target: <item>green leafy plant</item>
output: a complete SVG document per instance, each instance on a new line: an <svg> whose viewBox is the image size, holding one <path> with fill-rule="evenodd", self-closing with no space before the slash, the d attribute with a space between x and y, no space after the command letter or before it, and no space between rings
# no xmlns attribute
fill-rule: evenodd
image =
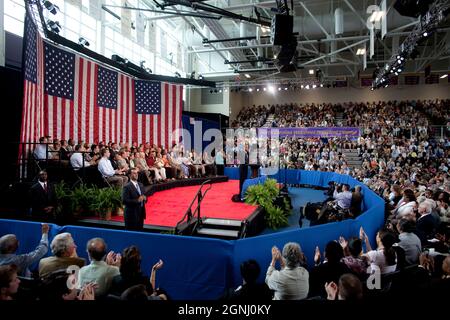
<svg viewBox="0 0 450 320"><path fill-rule="evenodd" d="M265 212L265 219L267 227L275 230L288 225L288 218L291 212L291 209L288 200L284 198L282 207L274 204L275 200L279 195L279 188L276 180L272 179L267 179L264 184L259 184L251 186L246 190L245 202L254 205L258 205L264 208Z"/></svg>
<svg viewBox="0 0 450 320"><path fill-rule="evenodd" d="M98 189L98 191L96 195L95 201L91 203L90 208L91 211L98 213L98 214L101 219L106 219L106 220L110 219L114 205L113 195L112 190L111 188L101 188L103 189Z"/></svg>

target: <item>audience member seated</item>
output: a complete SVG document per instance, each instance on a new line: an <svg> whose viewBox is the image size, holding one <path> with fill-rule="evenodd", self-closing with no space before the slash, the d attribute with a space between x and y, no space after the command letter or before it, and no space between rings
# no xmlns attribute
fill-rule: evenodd
<svg viewBox="0 0 450 320"><path fill-rule="evenodd" d="M157 295L153 288L156 281L156 271L160 269L163 264L159 262L152 267L150 279L141 272L141 262L142 258L138 248L134 246L123 249L120 267L120 275L115 276L112 280L111 290L109 291L111 295L120 296L127 289L133 286L141 284L145 286L147 295L148 295L149 299L158 300L167 300L166 295Z"/></svg>
<svg viewBox="0 0 450 320"><path fill-rule="evenodd" d="M341 237L340 236L339 242L342 247L344 251L344 257L341 261L355 274L361 279L365 279L366 277L368 265L366 260L362 258L362 242L360 238L354 237L350 238L348 241Z"/></svg>
<svg viewBox="0 0 450 320"><path fill-rule="evenodd" d="M55 209L56 207L56 197L54 188L53 184L48 182L48 176L46 171L40 171L39 174L38 182L33 185L30 189L29 194L29 198L31 210L31 217L38 220L45 221L53 221L56 217Z"/></svg>
<svg viewBox="0 0 450 320"><path fill-rule="evenodd" d="M435 231L437 227L435 219L432 215L432 211L430 203L425 201L419 205L418 212L419 216L416 221L416 231L418 236L422 242L422 244L426 244L427 240L433 238Z"/></svg>
<svg viewBox="0 0 450 320"><path fill-rule="evenodd" d="M352 194L349 190L349 186L347 184L343 184L342 187L342 191L338 190L338 188L336 188L333 194L333 197L336 201L338 206L343 209L349 209L351 204L352 198Z"/></svg>
<svg viewBox="0 0 450 320"><path fill-rule="evenodd" d="M98 164L98 169L104 178L110 183L114 185L120 186L121 188L128 182L128 178L125 174L125 170L121 169L114 170L111 163L109 159L110 155L109 149L105 148L101 150L102 157Z"/></svg>
<svg viewBox="0 0 450 320"><path fill-rule="evenodd" d="M257 280L260 274L260 267L256 260L251 259L244 262L240 264L240 270L243 281L242 285L235 289L228 290L222 299L232 301L238 302L251 301L269 301L273 299L273 292L269 288L266 283L257 283Z"/></svg>
<svg viewBox="0 0 450 320"><path fill-rule="evenodd" d="M55 302L69 300L95 300L95 289L97 285L94 282L86 283L79 291L76 287L76 279L73 279L74 275L69 273L65 270L59 270L50 273L43 279L39 289L39 301Z"/></svg>
<svg viewBox="0 0 450 320"><path fill-rule="evenodd" d="M50 245L51 250L54 256L47 257L40 260L39 265L39 277L43 278L53 272L61 269L66 270L70 266L76 265L81 268L85 265L85 261L83 258L79 258L76 251L77 247L70 233L62 233L55 236L52 241Z"/></svg>
<svg viewBox="0 0 450 320"><path fill-rule="evenodd" d="M363 255L368 259L368 263L370 264L370 268L368 271L369 274L379 271L381 274L385 274L395 272L397 267L397 257L395 249L393 247L394 243L396 243L396 238L390 231L380 230L377 234L376 238L377 248L376 250L372 250L368 237L365 233L363 228L361 226L360 233L360 239L365 243L367 252Z"/></svg>
<svg viewBox="0 0 450 320"><path fill-rule="evenodd" d="M265 281L269 288L275 291L274 300L297 300L304 299L308 296L309 288L309 273L303 266L305 263L305 258L298 243L288 242L283 248L282 255L277 247L272 247L272 260L267 271ZM280 270L276 269L277 260L280 265Z"/></svg>
<svg viewBox="0 0 450 320"><path fill-rule="evenodd" d="M399 240L398 244L405 252L405 261L407 265L411 265L419 263L419 257L422 250L421 242L417 235L413 233L415 230L415 225L413 221L409 219L404 218L399 220L397 224L397 229L399 233Z"/></svg>
<svg viewBox="0 0 450 320"><path fill-rule="evenodd" d="M327 293L327 300L338 300L357 301L363 299L363 286L359 278L352 274L348 273L344 274L339 278L338 285L334 282L326 283L325 285L325 289Z"/></svg>
<svg viewBox="0 0 450 320"><path fill-rule="evenodd" d="M15 254L19 247L19 242L17 238L14 234L9 234L5 235L0 238L0 265L9 265L13 264L17 266L17 273L21 276L27 277L31 277L32 274L29 268L47 254L48 250L48 239L49 225L45 224L42 224L42 236L39 244L34 251L24 254Z"/></svg>
<svg viewBox="0 0 450 320"><path fill-rule="evenodd" d="M16 265L12 264L10 265L4 265L0 266L0 301L5 300L14 300L14 297L18 290L19 289L20 281L17 274L18 270Z"/></svg>
<svg viewBox="0 0 450 320"><path fill-rule="evenodd" d="M344 257L344 252L340 244L334 240L327 243L324 254L326 259L321 263L321 255L320 250L317 246L314 258L315 266L310 273L309 284L310 288L309 297L314 297L319 296L326 299L325 283L332 282L337 283L341 275L350 272L350 269L341 261Z"/></svg>
<svg viewBox="0 0 450 320"><path fill-rule="evenodd" d="M39 139L39 143L34 150L33 155L35 160L45 160L49 158L51 158L52 157L48 155L48 146L47 142L48 142L46 137L42 137L40 138Z"/></svg>
<svg viewBox="0 0 450 320"><path fill-rule="evenodd" d="M355 186L355 189L353 193L352 191L352 195L350 207L350 211L351 215L355 218L359 216L361 214L362 210L363 196L361 192L361 186Z"/></svg>
<svg viewBox="0 0 450 320"><path fill-rule="evenodd" d="M121 273L119 269L121 261L121 255L112 252L107 253L107 246L103 239L99 238L93 238L87 242L87 250L90 262L90 264L81 268L79 272L78 283L80 288L90 282L95 283L98 285L95 290L95 299L103 297L107 294L111 287L112 279Z"/></svg>

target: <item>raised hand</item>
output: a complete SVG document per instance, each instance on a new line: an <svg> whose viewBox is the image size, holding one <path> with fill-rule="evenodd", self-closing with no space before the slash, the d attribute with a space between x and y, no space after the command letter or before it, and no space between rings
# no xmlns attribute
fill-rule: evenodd
<svg viewBox="0 0 450 320"><path fill-rule="evenodd" d="M337 287L336 283L332 282L328 283L325 283L325 289L327 293L327 299L330 300L335 300L338 291L338 287Z"/></svg>
<svg viewBox="0 0 450 320"><path fill-rule="evenodd" d="M92 283L87 283L81 290L78 295L78 300L95 300L95 290L98 286L97 284L90 282Z"/></svg>
<svg viewBox="0 0 450 320"><path fill-rule="evenodd" d="M154 271L158 270L162 268L164 263L163 262L161 259L154 265L153 264L152 271Z"/></svg>
<svg viewBox="0 0 450 320"><path fill-rule="evenodd" d="M348 243L348 242L344 237L340 236L339 239L339 243L344 250L347 247Z"/></svg>
<svg viewBox="0 0 450 320"><path fill-rule="evenodd" d="M43 223L41 227L42 234L46 234L48 233L50 228L48 224L44 223Z"/></svg>
<svg viewBox="0 0 450 320"><path fill-rule="evenodd" d="M314 262L317 264L319 264L321 259L321 254L320 250L318 246L316 246L314 258Z"/></svg>

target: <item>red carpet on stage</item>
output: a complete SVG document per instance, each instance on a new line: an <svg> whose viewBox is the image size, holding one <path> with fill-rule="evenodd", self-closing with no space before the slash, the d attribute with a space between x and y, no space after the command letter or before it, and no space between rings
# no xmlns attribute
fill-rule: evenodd
<svg viewBox="0 0 450 320"><path fill-rule="evenodd" d="M174 227L184 215L200 186L181 187L158 192L148 198L146 207L147 217L144 223L145 224L169 227ZM257 207L243 203L235 203L231 201L232 196L238 193L239 189L239 180L231 180L227 182L212 184L212 188L208 191L204 199L201 204L201 216L206 217L243 220L249 216L255 211ZM119 221L123 221L123 217L113 217L113 220ZM193 204L192 210L195 210L197 204ZM202 188L206 191L207 185Z"/></svg>

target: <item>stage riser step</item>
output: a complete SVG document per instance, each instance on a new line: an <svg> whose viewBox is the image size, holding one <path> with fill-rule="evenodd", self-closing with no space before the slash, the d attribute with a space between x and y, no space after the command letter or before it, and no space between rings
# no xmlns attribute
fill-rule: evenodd
<svg viewBox="0 0 450 320"><path fill-rule="evenodd" d="M217 226L225 228L240 228L242 224L242 221L238 220L225 219L209 218L204 218L202 222L203 225L208 226Z"/></svg>
<svg viewBox="0 0 450 320"><path fill-rule="evenodd" d="M201 228L197 229L197 235L202 236L215 237L222 238L237 239L239 236L239 231L234 230L218 229L204 228Z"/></svg>

